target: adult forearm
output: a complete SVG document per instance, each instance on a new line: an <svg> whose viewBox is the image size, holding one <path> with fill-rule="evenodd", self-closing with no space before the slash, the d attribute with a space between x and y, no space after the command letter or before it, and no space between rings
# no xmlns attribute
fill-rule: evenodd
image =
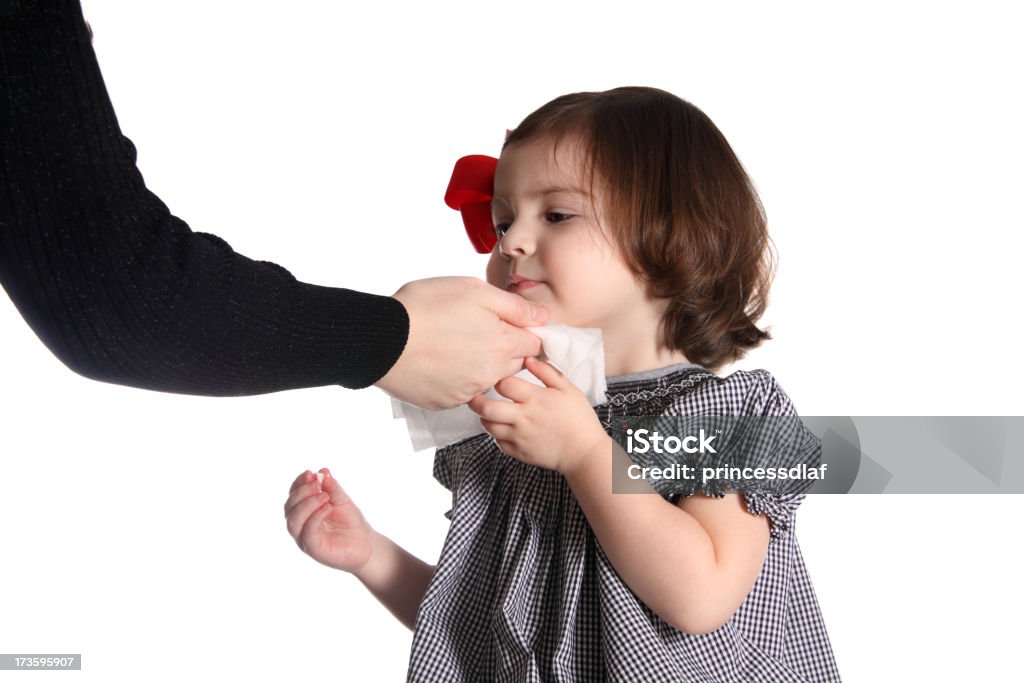
<svg viewBox="0 0 1024 683"><path fill-rule="evenodd" d="M374 532L374 551L371 559L364 568L355 574L364 585L394 616L413 631L418 610L434 572L435 567L420 560L396 544L388 538Z"/></svg>
<svg viewBox="0 0 1024 683"><path fill-rule="evenodd" d="M281 267L237 255L221 238L195 233L144 186L131 143L121 134L76 0L13 0L0 4L3 47L0 56L0 282L36 333L63 362L79 373L100 380L158 390L209 395L241 395L321 385L369 386L388 372L405 347L409 323L404 307L394 299L300 283Z"/></svg>

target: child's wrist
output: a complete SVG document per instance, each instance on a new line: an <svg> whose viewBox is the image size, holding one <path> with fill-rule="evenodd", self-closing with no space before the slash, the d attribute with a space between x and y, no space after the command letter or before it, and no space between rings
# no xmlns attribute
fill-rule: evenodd
<svg viewBox="0 0 1024 683"><path fill-rule="evenodd" d="M569 481L580 477L580 475L592 468L607 462L603 455L610 454L612 446L610 437L602 431L597 435L582 448L576 457L566 464L561 470L561 474Z"/></svg>
<svg viewBox="0 0 1024 683"><path fill-rule="evenodd" d="M362 566L349 572L365 585L369 586L378 582L382 572L383 564L386 559L387 550L386 544L389 540L375 531L371 531L371 539L369 556L366 561Z"/></svg>

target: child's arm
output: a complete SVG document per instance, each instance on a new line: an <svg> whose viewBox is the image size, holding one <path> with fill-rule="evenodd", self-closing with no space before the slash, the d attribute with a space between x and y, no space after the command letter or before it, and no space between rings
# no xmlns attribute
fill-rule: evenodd
<svg viewBox="0 0 1024 683"><path fill-rule="evenodd" d="M327 470L323 468L323 483L309 471L303 473L293 482L285 509L288 530L301 549L322 564L351 573L356 576L379 601L408 628L413 629L417 612L435 568L423 562L371 528L357 507Z"/></svg>
<svg viewBox="0 0 1024 683"><path fill-rule="evenodd" d="M370 561L361 569L353 573L374 596L401 622L410 630L414 630L417 613L435 569L434 565L429 565L413 555L387 537L374 532L374 549Z"/></svg>
<svg viewBox="0 0 1024 683"><path fill-rule="evenodd" d="M742 603L760 573L769 541L769 523L763 515L755 517L746 510L738 493L718 499L695 495L673 505L658 495L612 494L613 442L605 433L585 397L563 375L546 363L528 358L526 367L546 384L546 389L512 377L503 381L495 388L514 403L475 398L470 404L504 452L524 462L562 472L611 563L634 593L667 623L688 633L707 633L722 626ZM614 457L629 458L616 445Z"/></svg>
<svg viewBox="0 0 1024 683"><path fill-rule="evenodd" d="M687 497L674 506L658 495L612 494L613 457L629 458L610 437L605 436L576 467L563 473L609 560L622 578L638 597L669 624L687 633L706 633L721 627L738 609L759 575L769 543L769 523L764 515L755 517L747 511L740 495L733 492L720 499L699 495Z"/></svg>

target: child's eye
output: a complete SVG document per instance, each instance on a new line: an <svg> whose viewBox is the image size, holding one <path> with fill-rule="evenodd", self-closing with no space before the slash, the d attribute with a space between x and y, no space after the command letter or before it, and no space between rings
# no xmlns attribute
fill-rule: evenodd
<svg viewBox="0 0 1024 683"><path fill-rule="evenodd" d="M494 229L497 237L500 239L507 233L510 228L511 224L504 222L499 222L494 224Z"/></svg>
<svg viewBox="0 0 1024 683"><path fill-rule="evenodd" d="M572 214L563 213L559 212L547 212L545 215L545 219L550 223L561 223L566 221L572 218Z"/></svg>

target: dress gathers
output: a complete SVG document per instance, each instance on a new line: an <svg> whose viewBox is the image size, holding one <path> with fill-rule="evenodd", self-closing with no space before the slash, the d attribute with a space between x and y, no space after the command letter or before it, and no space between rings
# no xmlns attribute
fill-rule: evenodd
<svg viewBox="0 0 1024 683"><path fill-rule="evenodd" d="M481 434L436 451L433 475L453 493L449 533L416 619L408 681L616 681L787 682L840 680L827 634L795 535L794 514L804 494L743 493L752 514L767 514L773 531L761 573L741 607L721 628L704 635L689 635L667 624L635 596L606 557L562 474L525 464L503 454L489 435ZM603 422L625 415L797 415L789 399L768 371L739 371L721 379L698 366L687 364L609 379L608 402L594 408Z"/></svg>

